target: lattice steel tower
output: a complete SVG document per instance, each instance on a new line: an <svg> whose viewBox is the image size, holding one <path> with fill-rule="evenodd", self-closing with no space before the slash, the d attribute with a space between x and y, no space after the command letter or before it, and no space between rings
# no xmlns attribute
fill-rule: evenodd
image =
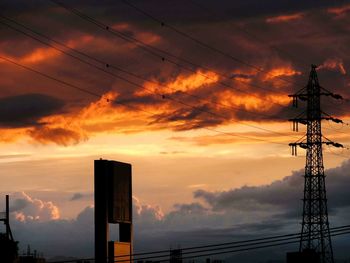
<svg viewBox="0 0 350 263"><path fill-rule="evenodd" d="M306 111L296 118L289 120L293 122L293 130L298 132L298 123L303 124L307 126L307 133L301 139L296 142L288 144L292 147L292 154L296 155L298 146L306 150L305 181L304 187L303 210L303 216L299 252L308 251L314 251L319 254L321 263L334 263L332 246L329 227L325 178L323 160L322 145L331 145L337 147L343 147L341 144L330 141L322 135L321 124L321 120L327 120L342 124L342 121L332 117L321 110L321 96L328 96L337 99L342 99L341 95L334 94L323 88L319 84L316 70L317 66L312 65L308 83L307 86L295 94L289 96L293 98L293 106L298 108L298 100L307 102Z"/></svg>

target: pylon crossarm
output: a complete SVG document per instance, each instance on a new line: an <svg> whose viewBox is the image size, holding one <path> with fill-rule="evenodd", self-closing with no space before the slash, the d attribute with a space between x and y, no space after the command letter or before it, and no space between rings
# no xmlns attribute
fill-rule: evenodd
<svg viewBox="0 0 350 263"><path fill-rule="evenodd" d="M336 118L329 116L331 117L324 117L309 119L311 118L293 118L288 120L288 121L293 122L293 131L298 131L298 123L305 125L307 125L309 121L317 121L326 120L331 121L335 123L342 123L343 125L343 121L340 119Z"/></svg>
<svg viewBox="0 0 350 263"><path fill-rule="evenodd" d="M296 147L298 146L304 149L306 149L310 146L317 145L330 145L339 148L343 148L345 147L341 144L336 142L330 141L325 141L321 142L299 142L291 143L288 145L292 147Z"/></svg>
<svg viewBox="0 0 350 263"><path fill-rule="evenodd" d="M340 119L332 117L324 117L320 119L336 122L334 123L342 123L344 122Z"/></svg>
<svg viewBox="0 0 350 263"><path fill-rule="evenodd" d="M342 100L344 99L340 94L336 94L332 92L331 92L326 89L322 87L320 87L322 91L323 91L325 92L321 92L320 95L327 96L329 96L333 98L338 100Z"/></svg>

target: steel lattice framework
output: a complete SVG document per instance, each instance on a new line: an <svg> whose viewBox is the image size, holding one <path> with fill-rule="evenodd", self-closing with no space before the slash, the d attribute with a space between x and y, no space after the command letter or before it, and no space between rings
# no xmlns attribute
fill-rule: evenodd
<svg viewBox="0 0 350 263"><path fill-rule="evenodd" d="M325 263L334 263L332 245L330 236L328 216L326 188L323 159L322 147L324 144L338 147L342 147L340 143L335 143L322 136L321 123L322 120L329 120L340 124L342 121L332 117L325 113L321 110L321 96L329 96L338 99L342 99L341 95L334 94L321 87L319 84L315 65L312 65L308 83L307 86L295 94L289 96L293 98L293 106L298 107L298 100L307 102L306 112L300 117L289 120L293 122L293 130L298 132L298 124L300 123L307 126L306 142L303 137L299 141L289 144L292 148L292 154L297 155L297 146L306 149L306 160L304 184L303 213L302 227L299 251L312 250L316 252L320 255L320 262Z"/></svg>

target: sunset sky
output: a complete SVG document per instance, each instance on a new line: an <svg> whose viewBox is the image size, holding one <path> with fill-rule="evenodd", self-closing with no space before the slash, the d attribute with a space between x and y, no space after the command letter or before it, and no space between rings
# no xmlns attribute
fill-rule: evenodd
<svg viewBox="0 0 350 263"><path fill-rule="evenodd" d="M324 111L343 120L344 124L323 122L323 133L327 138L344 144L345 149L324 148L324 160L329 182L330 219L333 226L345 223L350 211L349 192L345 186L350 182L349 137L350 81L348 73L350 65L350 1L260 1L256 0L218 1L181 0L175 1L137 0L123 1L63 0L63 4L91 18L89 22L50 0L2 0L0 6L0 194L11 194L13 233L23 249L29 243L47 255L92 256L86 249L92 247L93 191L93 160L101 158L131 163L133 167L133 189L136 231L136 248L149 249L180 244L215 243L239 236L248 237L258 233L270 235L276 232L298 231L301 218L302 175L306 153L300 149L297 157L292 156L288 144L304 136L305 127L301 126L298 133L292 131L288 119L300 115L305 109L305 104L295 109L287 95L295 93L306 85L311 64L318 65L318 75L321 86L344 97L342 101L327 98L322 102ZM207 236L200 239L188 234L204 230ZM68 230L74 228L74 234L66 241ZM338 250L341 255L342 243L338 243ZM153 243L147 244L148 237Z"/></svg>

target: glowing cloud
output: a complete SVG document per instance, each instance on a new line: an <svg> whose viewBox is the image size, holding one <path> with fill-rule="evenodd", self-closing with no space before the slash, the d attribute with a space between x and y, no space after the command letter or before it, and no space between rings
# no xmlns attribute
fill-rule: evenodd
<svg viewBox="0 0 350 263"><path fill-rule="evenodd" d="M222 104L234 106L238 107L242 106L246 109L251 110L258 112L265 112L269 110L274 107L274 103L284 104L287 105L290 101L287 96L280 95L268 94L264 96L254 96L254 94L250 95L239 95L231 91L226 91L219 94L219 100Z"/></svg>
<svg viewBox="0 0 350 263"><path fill-rule="evenodd" d="M35 198L30 197L27 193L22 192L15 194L15 198L11 206L14 211L14 216L16 220L24 222L25 221L43 221L56 220L60 219L60 212L57 206L52 203L54 202L49 201L45 201Z"/></svg>
<svg viewBox="0 0 350 263"><path fill-rule="evenodd" d="M329 13L335 15L338 17L342 17L343 16L350 11L350 5L346 5L341 7L330 8L326 11Z"/></svg>
<svg viewBox="0 0 350 263"><path fill-rule="evenodd" d="M263 80L265 81L267 80L271 80L279 77L286 76L290 76L299 75L302 73L300 72L295 70L290 66L286 66L284 67L278 67L273 69L266 73L266 74Z"/></svg>
<svg viewBox="0 0 350 263"><path fill-rule="evenodd" d="M190 75L181 75L177 76L175 80L168 82L164 84L159 83L159 85L149 82L144 85L146 89L138 91L136 94L137 96L148 95L153 92L157 93L166 94L170 94L175 93L179 91L187 92L196 90L211 84L215 83L219 80L219 76L212 72L203 72L199 70L195 73ZM152 81L155 82L156 80Z"/></svg>
<svg viewBox="0 0 350 263"><path fill-rule="evenodd" d="M268 23L278 23L287 22L295 20L299 20L300 19L304 16L303 15L302 13L295 13L297 14L283 15L267 18L266 21Z"/></svg>
<svg viewBox="0 0 350 263"><path fill-rule="evenodd" d="M333 70L339 70L340 73L344 75L348 74L347 73L344 66L343 60L339 58L333 58L331 59L327 59L323 64L318 67L318 70L324 69Z"/></svg>

